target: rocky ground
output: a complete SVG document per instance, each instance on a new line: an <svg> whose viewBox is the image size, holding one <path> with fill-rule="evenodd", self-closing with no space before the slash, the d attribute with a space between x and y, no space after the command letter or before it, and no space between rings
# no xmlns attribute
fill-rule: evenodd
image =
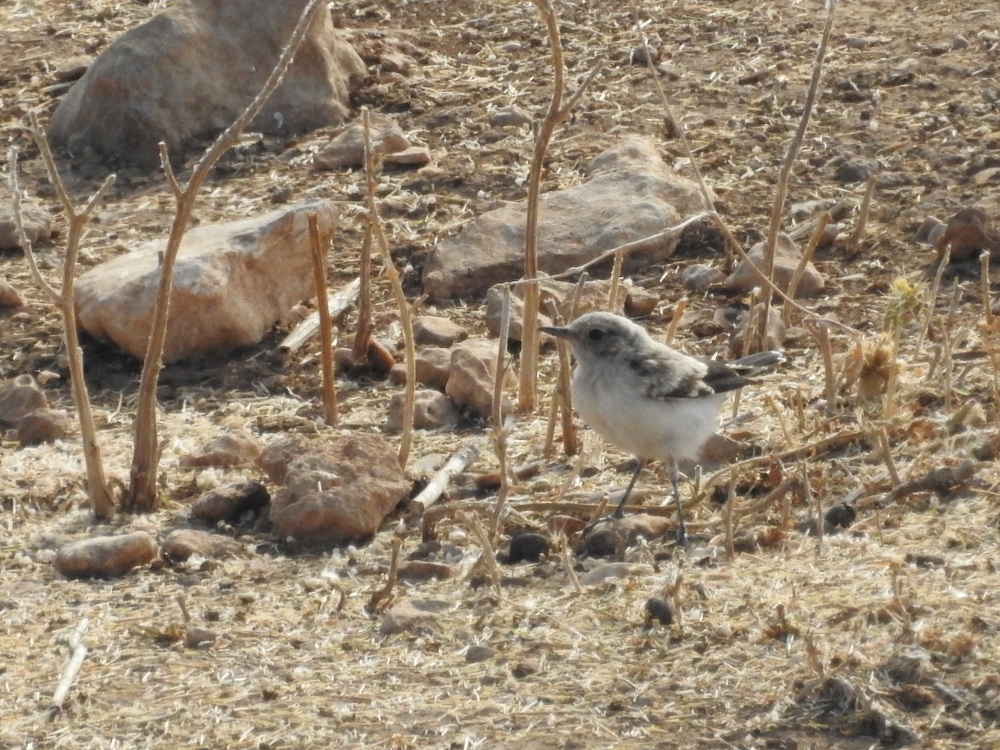
<svg viewBox="0 0 1000 750"><path fill-rule="evenodd" d="M858 748L876 745L974 749L1000 744L997 593L997 333L985 313L978 260L949 270L933 295L934 249L915 241L921 223L973 205L999 215L1000 29L991 3L917 0L908 4L845 4L840 8L817 108L792 175L783 224L789 231L824 208L844 201L843 234L814 258L828 285L806 308L850 327L830 330L838 396L829 400L821 351L801 312L793 315L784 370L739 400L740 422L726 431L755 455L737 473L732 555L726 552L725 475L689 511L699 541L686 553L662 539L626 550L624 570L554 550L541 562L501 566L502 586L492 587L475 563L483 549L465 512L493 505L493 490L459 493L443 504L433 534L442 547L431 554L400 514L366 547L294 555L265 536L247 536L236 554L151 566L114 581L69 581L55 574L50 561L60 543L96 533L161 532L185 519L189 498L257 470L185 470L178 459L227 429L246 428L267 441L287 433L315 433L322 411L316 341L282 364L269 355L287 329L238 356L167 367L161 383L164 510L94 528L85 507L79 446L73 440L22 450L9 434L0 445L0 747L467 747ZM435 245L499 201L523 199L533 143L530 128L490 126L490 113L512 104L540 116L552 86L546 37L533 5L468 2L335 3L332 11L357 44L374 75L353 102L395 117L412 140L431 148L432 167L386 169L377 188L392 252L410 296L419 295L424 261ZM824 16L819 2L644 2L639 16L659 55L659 75L727 224L746 248L764 236L783 153L798 121ZM543 190L578 185L589 160L624 135L647 135L682 173L690 171L646 68L634 63L638 37L628 7L606 1L557 4L571 88L599 65L591 89L552 141ZM35 1L0 8L3 146L20 145L23 190L56 216L57 237L40 247L46 276L56 282L65 223L22 123L30 110L45 121L63 91L53 73L78 54L94 54L161 5ZM310 149L332 133L321 131L295 142L263 138L226 156L203 190L195 215L203 224L270 210L274 200L325 196L340 201L343 223L328 270L332 287L358 276L364 179L356 171L312 172ZM544 353L539 410L516 416L509 441L513 464L541 461L540 471L513 486L506 531L547 532L556 499L570 510L627 481L628 459L588 439L582 477L562 487L577 459L543 454L546 416L557 362L551 349ZM58 315L33 284L20 251L3 251L0 267L27 305L0 311L0 378L43 374L50 403L72 409ZM161 175L124 169L84 244L83 269L168 231L174 207ZM87 371L109 474L127 478L139 363L105 345L86 342ZM660 298L645 324L662 334L678 307L681 271L694 263L723 263L718 234L704 228L686 235L674 260L631 279ZM381 378L343 378L340 382L341 432L379 432L396 385ZM695 352L725 355L728 340L715 314L734 300L710 293L689 296L676 342ZM429 557L440 580L419 566L397 585L389 610L421 621L399 632L372 597L385 583L395 538L404 559ZM85 617L90 650L61 715L45 715L68 653L63 641ZM453 450L488 433L484 424L469 421L453 432L416 434L413 460ZM393 347L402 342L387 280L376 280L376 333ZM63 162L69 190L82 201L105 175L91 164ZM424 308L485 334L480 300ZM850 527L816 536L813 518L846 501L857 511ZM866 233L853 250L848 242L870 172L877 172ZM400 45L419 62L405 75L382 63ZM641 480L655 506L667 489L662 472ZM672 623L648 617L651 598L673 602ZM488 447L470 473L495 469ZM882 331L898 331L898 351L884 345Z"/></svg>

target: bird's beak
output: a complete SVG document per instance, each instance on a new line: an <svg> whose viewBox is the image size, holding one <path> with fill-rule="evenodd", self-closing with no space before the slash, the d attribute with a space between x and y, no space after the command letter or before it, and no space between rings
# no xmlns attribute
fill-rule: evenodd
<svg viewBox="0 0 1000 750"><path fill-rule="evenodd" d="M575 337L575 333L569 327L549 326L541 326L540 330L545 333L561 338L572 341Z"/></svg>

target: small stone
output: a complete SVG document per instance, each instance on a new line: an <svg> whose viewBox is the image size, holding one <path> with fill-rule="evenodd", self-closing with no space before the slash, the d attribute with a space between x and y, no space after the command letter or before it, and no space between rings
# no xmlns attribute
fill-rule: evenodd
<svg viewBox="0 0 1000 750"><path fill-rule="evenodd" d="M230 537L195 529L178 529L169 533L160 545L160 553L163 558L172 562L182 562L195 555L210 559L230 558L238 555L244 551L244 545Z"/></svg>
<svg viewBox="0 0 1000 750"><path fill-rule="evenodd" d="M672 603L661 597L652 597L645 603L645 621L647 626L651 625L654 620L663 625L670 625L674 620L674 609Z"/></svg>
<svg viewBox="0 0 1000 750"><path fill-rule="evenodd" d="M415 365L417 382L428 387L443 391L447 385L451 364L451 353L449 349L437 347L428 347L417 351Z"/></svg>
<svg viewBox="0 0 1000 750"><path fill-rule="evenodd" d="M69 578L108 577L115 577L123 575L133 568L151 562L157 555L157 544L147 532L141 531L117 536L102 536L75 542L59 549L53 561L56 571Z"/></svg>
<svg viewBox="0 0 1000 750"><path fill-rule="evenodd" d="M857 516L857 512L854 506L847 503L839 503L832 507L826 512L825 517L826 522L831 526L835 528L847 528L852 525Z"/></svg>
<svg viewBox="0 0 1000 750"><path fill-rule="evenodd" d="M25 374L17 377L0 385L0 426L15 427L23 417L36 410L48 407L47 399L44 393L39 387L32 376Z"/></svg>
<svg viewBox="0 0 1000 750"><path fill-rule="evenodd" d="M69 433L71 426L71 421L67 411L43 408L32 411L23 417L17 424L17 438L22 446L36 445L61 439Z"/></svg>
<svg viewBox="0 0 1000 750"><path fill-rule="evenodd" d="M95 57L88 55L80 55L68 59L64 61L53 71L53 75L56 80L62 82L77 80L83 76L94 61Z"/></svg>
<svg viewBox="0 0 1000 750"><path fill-rule="evenodd" d="M496 655L496 649L488 646L475 645L469 647L466 652L465 659L467 663L477 663L485 661Z"/></svg>
<svg viewBox="0 0 1000 750"><path fill-rule="evenodd" d="M643 317L647 316L653 313L660 301L659 297L655 294L645 289L634 287L627 287L627 294L624 305L624 312L626 316L634 318Z"/></svg>
<svg viewBox="0 0 1000 750"><path fill-rule="evenodd" d="M451 605L448 601L434 600L404 600L391 608L384 616L379 630L382 635L390 635L404 632L430 629L443 613L451 609Z"/></svg>
<svg viewBox="0 0 1000 750"><path fill-rule="evenodd" d="M222 521L237 522L243 514L263 508L270 502L270 494L264 485L255 481L244 481L208 491L196 499L191 506L191 517L213 525Z"/></svg>
<svg viewBox="0 0 1000 750"><path fill-rule="evenodd" d="M791 281L802 259L802 254L795 242L787 234L779 233L775 249L772 280L778 288L787 293ZM748 293L755 287L764 287L760 270L764 263L764 241L753 246L748 253L749 261L743 259L725 282L727 289L741 293ZM795 290L795 298L813 297L821 293L825 286L825 278L809 260Z"/></svg>
<svg viewBox="0 0 1000 750"><path fill-rule="evenodd" d="M364 166L365 135L363 123L359 120L348 126L319 150L315 155L312 166L314 170L329 170L360 167ZM374 154L384 156L389 153L405 151L411 145L396 122L390 117L372 113L369 118L369 129L371 144Z"/></svg>
<svg viewBox="0 0 1000 750"><path fill-rule="evenodd" d="M24 306L25 302L23 298L16 289L6 279L0 279L0 307L19 307Z"/></svg>
<svg viewBox="0 0 1000 750"><path fill-rule="evenodd" d="M457 405L468 409L478 417L488 418L492 415L496 350L496 345L492 342L482 339L469 339L452 348L449 376L445 392ZM501 414L510 413L511 405L508 397L502 395ZM505 375L505 385L514 383L514 372L509 368Z"/></svg>
<svg viewBox="0 0 1000 750"><path fill-rule="evenodd" d="M697 263L686 267L681 273L680 280L685 289L694 292L702 292L714 285L723 282L726 278L724 273L714 266Z"/></svg>
<svg viewBox="0 0 1000 750"><path fill-rule="evenodd" d="M508 556L506 562L513 564L523 561L535 563L539 561L543 555L547 555L550 549L548 540L545 536L535 533L521 533L516 535L511 539Z"/></svg>
<svg viewBox="0 0 1000 750"><path fill-rule="evenodd" d="M925 245L931 245L945 232L946 224L935 217L931 216L927 216L922 222L917 230L914 238L917 243Z"/></svg>
<svg viewBox="0 0 1000 750"><path fill-rule="evenodd" d="M468 330L447 318L439 316L419 316L413 324L414 339L416 344L448 348L457 342L468 338Z"/></svg>
<svg viewBox="0 0 1000 750"><path fill-rule="evenodd" d="M52 234L51 230L52 216L47 210L33 204L22 202L21 208L23 225L28 239L33 245L41 241L48 240ZM0 192L0 249L9 249L20 248L21 244L14 219L13 209L8 204L10 195Z"/></svg>
<svg viewBox="0 0 1000 750"><path fill-rule="evenodd" d="M459 421L459 412L453 401L449 397L438 391L427 389L416 390L414 397L414 429L436 429L455 426ZM386 429L391 432L398 432L402 430L402 426L405 394L397 392L390 401Z"/></svg>
<svg viewBox="0 0 1000 750"><path fill-rule="evenodd" d="M639 45L632 48L629 55L629 62L633 65L643 66L647 65L651 62L656 63L660 57L660 53L657 47L650 45L645 46Z"/></svg>
<svg viewBox="0 0 1000 750"><path fill-rule="evenodd" d="M653 569L651 565L622 562L612 562L599 565L580 577L580 584L586 586L598 585L611 580L628 578L634 576L641 576L653 574Z"/></svg>
<svg viewBox="0 0 1000 750"><path fill-rule="evenodd" d="M205 628L195 627L191 627L186 630L184 640L185 647L192 649L205 648L214 645L218 637L215 632Z"/></svg>
<svg viewBox="0 0 1000 750"><path fill-rule="evenodd" d="M507 127L521 127L530 126L533 121L532 115L525 110L515 106L511 106L500 109L490 116L489 121L489 125L494 128Z"/></svg>
<svg viewBox="0 0 1000 750"><path fill-rule="evenodd" d="M383 163L387 165L410 166L425 166L431 163L432 157L429 148L421 146L411 146L407 148L396 152L387 153L383 157Z"/></svg>
<svg viewBox="0 0 1000 750"><path fill-rule="evenodd" d="M838 166L835 173L834 178L839 182L847 184L867 181L872 175L878 171L878 162L870 159L854 159L846 161Z"/></svg>
<svg viewBox="0 0 1000 750"><path fill-rule="evenodd" d="M779 309L772 306L769 310L769 314L765 339L764 350L778 351L782 349L787 335L787 328L783 320ZM729 355L735 358L742 356L744 349L744 336L746 332L746 325L738 324L731 330L729 345ZM756 306L750 310L745 312L744 315L759 315L759 311ZM761 351L759 347L752 341L749 349L750 353Z"/></svg>
<svg viewBox="0 0 1000 750"><path fill-rule="evenodd" d="M195 452L181 457L179 463L182 468L207 467L212 466L224 468L248 464L256 460L262 451L264 446L260 439L246 431L239 431L220 436L214 439Z"/></svg>
<svg viewBox="0 0 1000 750"><path fill-rule="evenodd" d="M422 560L413 560L401 566L398 571L399 580L411 581L415 582L433 580L446 580L452 578L454 574L452 567L444 563Z"/></svg>

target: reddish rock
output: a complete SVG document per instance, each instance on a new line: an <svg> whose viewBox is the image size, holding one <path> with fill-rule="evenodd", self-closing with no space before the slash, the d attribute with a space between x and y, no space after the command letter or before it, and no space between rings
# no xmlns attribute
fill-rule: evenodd
<svg viewBox="0 0 1000 750"><path fill-rule="evenodd" d="M253 463L263 450L263 444L259 438L245 431L239 431L220 436L210 441L199 450L182 457L179 462L182 468L205 467L209 466L228 467Z"/></svg>
<svg viewBox="0 0 1000 750"><path fill-rule="evenodd" d="M17 437L22 446L34 445L53 441L63 438L69 433L72 423L68 414L65 410L42 408L33 411L21 418L17 425Z"/></svg>
<svg viewBox="0 0 1000 750"><path fill-rule="evenodd" d="M53 561L56 571L67 577L74 578L101 577L115 577L123 575L133 568L151 562L157 556L157 545L148 533L142 531L122 535L97 537L72 543L58 550Z"/></svg>
<svg viewBox="0 0 1000 750"><path fill-rule="evenodd" d="M47 398L32 376L25 374L17 377L0 385L0 426L15 427L25 416L34 411L48 406Z"/></svg>
<svg viewBox="0 0 1000 750"><path fill-rule="evenodd" d="M180 0L146 22L126 32L107 47L62 100L54 112L48 130L51 143L81 155L87 147L106 157L152 169L160 166L157 142L164 141L174 157L179 157L189 143L227 127L261 89L305 4L305 0L277 0L263 4L252 0ZM333 27L331 13L320 11L316 16L284 79L247 130L271 134L294 134L342 122L348 111L350 86L366 74L363 62Z"/></svg>
<svg viewBox="0 0 1000 750"><path fill-rule="evenodd" d="M221 521L235 522L245 513L261 509L270 502L270 494L263 485L255 481L246 481L211 490L198 497L192 504L190 512L192 517L213 525Z"/></svg>
<svg viewBox="0 0 1000 750"><path fill-rule="evenodd" d="M322 247L328 247L338 217L333 202L315 200L248 219L193 229L185 235L175 269L164 362L172 362L206 354L219 354L255 344L299 302L315 294L306 214L317 213ZM144 358L160 277L159 257L165 247L166 239L150 242L136 250L95 267L77 280L76 307L80 326L97 339L110 340L137 358Z"/></svg>
<svg viewBox="0 0 1000 750"><path fill-rule="evenodd" d="M195 529L178 529L169 533L160 546L160 555L166 560L173 562L182 562L195 555L210 559L223 559L237 556L245 551L244 545L233 538Z"/></svg>
<svg viewBox="0 0 1000 750"><path fill-rule="evenodd" d="M360 542L372 537L386 517L409 492L412 486L400 470L395 448L379 437L364 433L318 439L295 436L281 440L265 449L258 462L272 480L283 485L272 498L270 517L276 533L282 538L290 538L308 546L326 547Z"/></svg>

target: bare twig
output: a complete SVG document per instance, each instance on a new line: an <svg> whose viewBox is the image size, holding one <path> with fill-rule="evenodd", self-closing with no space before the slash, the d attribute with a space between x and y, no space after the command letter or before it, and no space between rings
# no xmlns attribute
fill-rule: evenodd
<svg viewBox="0 0 1000 750"><path fill-rule="evenodd" d="M282 340L277 349L283 355L289 355L293 354L320 329L320 313L317 309L303 320ZM355 303L358 297L360 285L360 279L355 279L338 291L328 293L326 303L331 323L342 317Z"/></svg>
<svg viewBox="0 0 1000 750"><path fill-rule="evenodd" d="M338 413L333 351L332 321L328 305L326 280L325 257L321 243L316 212L309 212L307 216L314 281L316 291L320 330L322 381L322 394L324 409L324 420L327 425L336 425L338 421Z"/></svg>
<svg viewBox="0 0 1000 750"><path fill-rule="evenodd" d="M509 426L505 424L503 412L503 384L506 371L506 362L510 325L511 292L509 286L503 286L503 292L500 331L494 376L493 402L491 412L492 441L497 458L500 477L500 483L489 533L490 538L495 541L503 512L510 490L507 440L509 432Z"/></svg>
<svg viewBox="0 0 1000 750"><path fill-rule="evenodd" d="M773 278L774 258L784 205L788 190L788 182L793 168L818 96L826 52L831 35L837 6L837 0L828 0L826 20L813 67L813 72L799 124L786 153L777 181L767 237L764 246L764 261L761 270L762 276L769 280ZM758 332L760 349L767 349L767 324L769 320L772 298L772 294L765 294L760 310Z"/></svg>
<svg viewBox="0 0 1000 750"><path fill-rule="evenodd" d="M414 498L410 502L409 506L411 519L422 515L440 499L447 487L453 479L467 469L478 456L482 448L483 442L477 439L468 443L450 457L443 467L435 474L424 489Z"/></svg>
<svg viewBox="0 0 1000 750"><path fill-rule="evenodd" d="M564 536L559 539L560 545L560 556L568 578L576 594L583 594L584 590L573 566L573 562L568 543Z"/></svg>
<svg viewBox="0 0 1000 750"><path fill-rule="evenodd" d="M375 192L374 159L374 152L371 146L369 113L367 108L362 108L362 120L364 129L365 159L369 221L373 231L373 236L383 259L383 264L390 282L398 309L404 339L406 370L407 379L404 394L404 402L400 444L398 455L400 466L405 467L412 447L416 380L416 353L411 311L406 299L399 273L392 260L382 224L378 214Z"/></svg>
<svg viewBox="0 0 1000 750"><path fill-rule="evenodd" d="M496 559L496 554L492 543L486 530L479 519L478 515L470 513L462 516L463 523L470 528L480 544L482 549L482 560L487 569L493 590L499 592L501 579L500 571Z"/></svg>
<svg viewBox="0 0 1000 750"><path fill-rule="evenodd" d="M369 346L373 329L371 293L371 253L374 230L373 224L370 220L366 225L362 246L360 264L360 289L357 326L352 351L352 361L359 366L367 361Z"/></svg>
<svg viewBox="0 0 1000 750"><path fill-rule="evenodd" d="M68 637L67 644L70 650L70 657L64 668L53 696L52 702L46 714L47 721L51 721L58 715L81 668L89 650L83 638L89 626L89 619L85 617L75 627Z"/></svg>
<svg viewBox="0 0 1000 750"><path fill-rule="evenodd" d="M798 264L789 283L786 294L789 298L794 299L799 284L812 257L816 250L831 216L830 212L824 212L820 217ZM782 309L782 321L785 326L789 325L794 307L786 303Z"/></svg>
<svg viewBox="0 0 1000 750"><path fill-rule="evenodd" d="M688 303L686 296L679 299L674 308L673 314L668 324L664 337L664 343L668 345L672 345L674 341Z"/></svg>
<svg viewBox="0 0 1000 750"><path fill-rule="evenodd" d="M156 479L159 460L162 450L157 435L156 410L156 393L159 376L163 366L162 355L166 339L174 266L199 190L216 162L234 144L245 127L260 111L285 74L311 23L314 14L322 5L321 0L309 0L262 89L246 108L206 151L196 164L186 186L182 190L177 182L171 183L177 204L160 271L160 281L140 383L135 428L133 460L130 471L130 483L125 499L125 507L131 510L151 511L157 507ZM167 174L172 176L165 148L161 146L161 161Z"/></svg>
<svg viewBox="0 0 1000 750"><path fill-rule="evenodd" d="M115 512L115 501L108 486L85 376L83 354L79 341L75 297L75 279L79 248L92 212L114 183L116 176L110 175L82 208L78 210L71 200L60 176L46 136L36 117L33 113L30 118L30 131L43 159L50 182L61 202L69 224L60 290L56 292L41 276L32 247L24 229L20 205L20 191L17 178L17 150L11 149L9 170L16 228L33 276L57 307L61 316L73 398L78 416L87 477L87 493L93 512L98 519L105 520L112 518Z"/></svg>
<svg viewBox="0 0 1000 750"><path fill-rule="evenodd" d="M399 559L403 541L401 537L397 536L392 539L390 564L386 584L380 589L374 592L369 601L368 610L373 613L379 613L385 610L391 602L393 589L397 580Z"/></svg>
<svg viewBox="0 0 1000 750"><path fill-rule="evenodd" d="M847 253L849 257L853 257L857 255L858 248L865 231L869 215L871 202L876 184L877 173L873 173L869 178L861 205L860 205L858 218L856 226L847 244Z"/></svg>
<svg viewBox="0 0 1000 750"><path fill-rule="evenodd" d="M916 344L915 353L917 358L921 357L923 344L929 330L931 322L935 313L936 302L944 272L950 261L951 246L949 243L946 247L935 274L929 298L927 305L927 309Z"/></svg>

